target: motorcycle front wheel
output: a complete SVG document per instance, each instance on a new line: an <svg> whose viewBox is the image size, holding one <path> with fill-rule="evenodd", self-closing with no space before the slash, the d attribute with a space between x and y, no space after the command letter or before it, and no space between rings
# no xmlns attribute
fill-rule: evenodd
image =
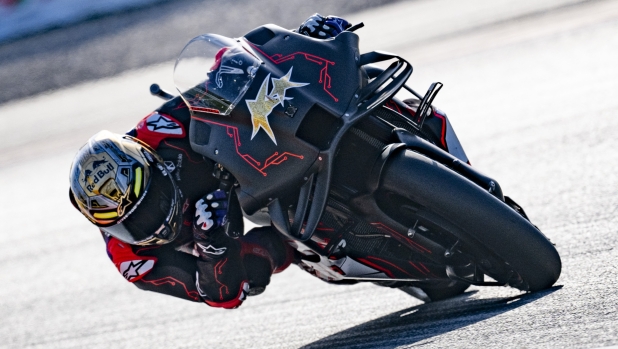
<svg viewBox="0 0 618 349"><path fill-rule="evenodd" d="M525 291L537 291L551 287L559 278L561 270L561 262L559 254L553 245L534 225L512 208L482 188L438 162L410 150L403 150L391 156L383 169L381 177L380 195L390 195L388 202L389 208L384 212L393 211L393 207L407 207L408 212L399 211L395 216L401 221L402 214L413 218L401 223L410 225L419 220L426 222L428 226L435 227L437 240L456 242L456 251L470 257L485 274L498 281Z"/></svg>

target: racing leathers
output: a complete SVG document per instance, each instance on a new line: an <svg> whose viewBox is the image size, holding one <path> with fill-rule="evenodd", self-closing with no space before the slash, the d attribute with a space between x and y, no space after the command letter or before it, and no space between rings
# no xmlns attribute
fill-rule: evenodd
<svg viewBox="0 0 618 349"><path fill-rule="evenodd" d="M160 108L143 119L128 134L150 145L163 159L168 172L175 180L183 194L183 226L179 235L173 242L164 245L146 246L130 245L104 233L108 255L122 276L139 288L170 295L197 302L204 302L212 307L237 308L247 296L261 293L269 283L271 275L286 268L292 262L292 250L270 227L256 228L235 240L224 233L227 223L227 191L217 190L220 181L212 176L214 163L191 150L187 132L190 120L190 113L184 102L178 97L166 103Z"/></svg>

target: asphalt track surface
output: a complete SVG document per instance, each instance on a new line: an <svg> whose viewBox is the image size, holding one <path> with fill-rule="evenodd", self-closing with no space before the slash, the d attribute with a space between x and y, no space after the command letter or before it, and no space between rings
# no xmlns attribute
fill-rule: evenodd
<svg viewBox="0 0 618 349"><path fill-rule="evenodd" d="M504 347L549 348L598 348L618 345L618 251L616 247L618 215L618 1L552 1L510 2L471 0L463 7L459 1L436 0L397 3L350 16L356 22L360 17L368 26L360 31L363 49L383 46L408 58L415 67L412 85L422 91L434 80L445 84L435 103L447 112L473 165L499 180L505 192L521 204L535 224L556 244L563 261L563 273L553 289L530 294L507 288L472 287L466 294L451 300L424 304L402 292L368 285L329 286L293 267L274 277L265 294L248 300L239 310L225 311L138 290L126 283L109 262L97 230L72 209L66 197L68 167L77 147L99 128L122 132L160 103L146 93L148 84L156 80L169 87L170 62L135 70L1 105L0 157L0 347L17 348L156 348L300 348L395 348L455 348ZM390 27L379 26L388 19Z"/></svg>

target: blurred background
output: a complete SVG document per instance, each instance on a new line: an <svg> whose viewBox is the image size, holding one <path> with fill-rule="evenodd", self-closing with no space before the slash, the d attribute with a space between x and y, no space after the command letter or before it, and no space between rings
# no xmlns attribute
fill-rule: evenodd
<svg viewBox="0 0 618 349"><path fill-rule="evenodd" d="M395 1L389 0L341 2L261 1L238 0L232 1L215 0L209 1L182 0L178 1L152 0L109 0L94 2L75 0L4 0L0 8L0 61L2 65L0 76L0 103L81 82L118 74L124 71L167 61L174 60L189 39L206 32L214 32L231 37L237 37L264 23L275 23L288 28L296 28L306 18L318 10L326 14L348 13Z"/></svg>
<svg viewBox="0 0 618 349"><path fill-rule="evenodd" d="M229 348L248 347L291 348L462 347L605 347L618 344L617 249L618 173L618 0L367 0L341 1L105 0L94 2L71 0L0 0L0 347L14 348L127 347ZM423 93L433 80L446 84L434 102L447 113L473 165L499 180L505 192L523 206L534 223L556 244L563 261L563 274L555 290L529 295L505 288L473 288L463 297L427 305L401 292L366 284L347 287L330 286L292 267L274 278L264 295L250 299L237 311L224 311L138 290L125 282L108 260L98 231L71 207L67 197L68 171L74 153L91 135L102 129L124 132L162 103L147 91L153 81L173 92L172 71L175 57L190 38L207 32L236 37L266 22L293 29L314 13L341 15L353 23L364 22L366 26L358 31L363 52L382 48L408 58L415 70L409 84Z"/></svg>

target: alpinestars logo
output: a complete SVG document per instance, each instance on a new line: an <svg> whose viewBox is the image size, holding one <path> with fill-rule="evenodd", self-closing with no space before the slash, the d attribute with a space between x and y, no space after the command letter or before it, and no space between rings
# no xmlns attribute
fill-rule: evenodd
<svg viewBox="0 0 618 349"><path fill-rule="evenodd" d="M245 100L251 114L253 127L252 140L261 128L266 132L276 146L277 144L276 139L268 121L268 117L274 108L278 105L284 106L284 101L292 99L291 97L286 97L285 94L288 89L293 88L300 87L308 85L308 83L301 83L290 81L293 67L281 79L271 78L273 87L267 95L268 84L270 73L264 80L255 99L251 100Z"/></svg>
<svg viewBox="0 0 618 349"><path fill-rule="evenodd" d="M172 120L165 117L165 116L155 113L147 118L146 123L148 130L155 132L169 134L182 135L182 129L180 125Z"/></svg>
<svg viewBox="0 0 618 349"><path fill-rule="evenodd" d="M133 281L138 277L146 273L151 270L154 265L154 260L130 260L132 261L127 261L120 264L119 270L123 277L129 281Z"/></svg>
<svg viewBox="0 0 618 349"><path fill-rule="evenodd" d="M209 245L205 247L204 245L197 243L197 245L204 253L214 255L221 255L226 252L227 248L226 247L218 248L215 247L211 245Z"/></svg>
<svg viewBox="0 0 618 349"><path fill-rule="evenodd" d="M197 217L196 224L200 226L202 230L208 231L213 227L214 223L212 219L212 212L208 211L207 210L209 206L202 198L195 204L196 210L195 214Z"/></svg>
<svg viewBox="0 0 618 349"><path fill-rule="evenodd" d="M164 164L167 169L170 173L174 171L176 168L175 164L171 161L164 161Z"/></svg>

